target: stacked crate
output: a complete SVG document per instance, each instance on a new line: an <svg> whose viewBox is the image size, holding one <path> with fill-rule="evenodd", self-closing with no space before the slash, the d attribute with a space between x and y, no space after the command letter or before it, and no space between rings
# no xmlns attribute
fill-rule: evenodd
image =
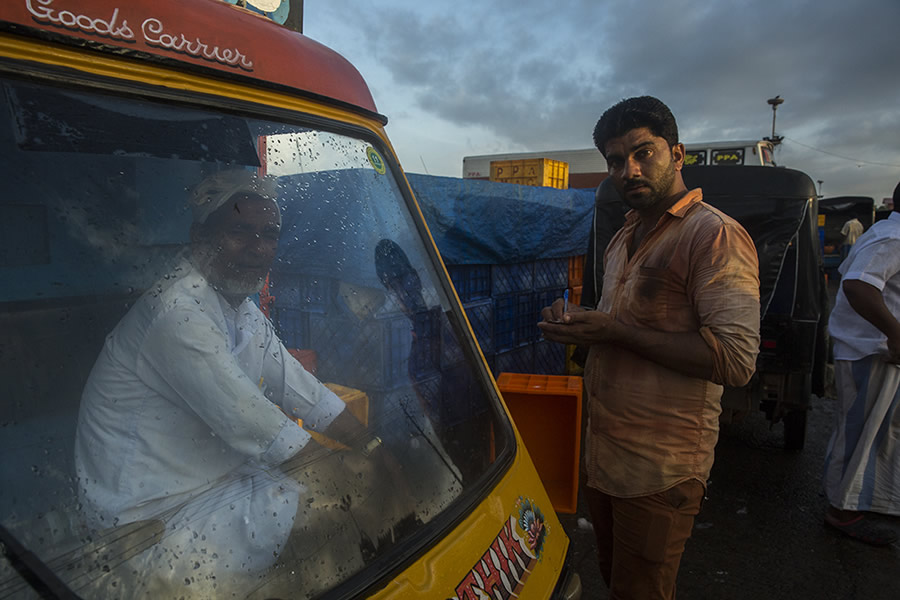
<svg viewBox="0 0 900 600"><path fill-rule="evenodd" d="M325 380L364 390L368 393L389 391L400 385L423 381L438 375L440 370L440 308L421 311L411 316L398 311L360 320L347 308L341 306L338 279L279 273L274 276L272 320L281 340L288 349L316 349L318 375ZM418 332L414 344L410 331Z"/></svg>
<svg viewBox="0 0 900 600"><path fill-rule="evenodd" d="M529 262L498 265L491 265L491 276L492 296L494 307L494 373L506 372L531 373L533 368L533 342L537 336L533 294L534 276L534 264Z"/></svg>
<svg viewBox="0 0 900 600"><path fill-rule="evenodd" d="M545 307L550 305L564 294L568 283L568 265L569 261L566 257L557 259L546 259L535 261L535 315L537 320L541 320L541 310ZM565 347L561 344L543 339L535 325L538 334L534 343L534 370L530 373L553 375L564 375L565 363Z"/></svg>
<svg viewBox="0 0 900 600"><path fill-rule="evenodd" d="M568 277L569 301L575 305L581 305L583 285L583 275L585 255L569 257ZM572 357L576 347L568 344L565 348L565 374L570 375L579 376L583 375L583 368L572 360Z"/></svg>
<svg viewBox="0 0 900 600"><path fill-rule="evenodd" d="M494 350L494 304L492 299L491 276L491 266L484 264L467 264L447 267L452 281L462 303L468 319L484 354L492 368L491 358ZM463 353L449 325L442 336L441 367L449 368L462 361Z"/></svg>
<svg viewBox="0 0 900 600"><path fill-rule="evenodd" d="M537 325L541 318L541 309L563 295L568 283L568 258L540 260L522 263L483 265L448 265L449 273L483 352L495 376L502 372L548 374L563 374L565 370L565 349L562 345L542 339L540 330Z"/></svg>
<svg viewBox="0 0 900 600"><path fill-rule="evenodd" d="M583 274L585 255L570 257L568 260L568 287L570 291L570 300L573 304L580 305L581 301L583 285Z"/></svg>
<svg viewBox="0 0 900 600"><path fill-rule="evenodd" d="M316 349L317 374L324 380L363 390L370 394L386 393L406 384L425 389L447 377L453 379L464 364L464 354L451 324L436 307L412 316L397 312L359 320L339 301L339 283L335 278L277 273L273 277L272 321L287 349ZM541 310L569 290L569 303L577 303L578 297L572 276L573 264L582 262L580 257L539 260L521 263L448 265L449 274L489 367L497 377L502 372L560 375L567 374L566 347L543 339L537 324L541 319Z"/></svg>

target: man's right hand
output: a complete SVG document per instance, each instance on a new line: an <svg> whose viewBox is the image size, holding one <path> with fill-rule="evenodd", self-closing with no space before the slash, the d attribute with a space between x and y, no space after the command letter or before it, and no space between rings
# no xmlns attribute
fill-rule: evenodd
<svg viewBox="0 0 900 600"><path fill-rule="evenodd" d="M624 327L607 313L597 310L590 310L577 306L570 305L567 312L562 312L563 300L556 300L553 305L542 310L543 321L537 324L545 339L566 344L584 345L588 346L593 344L607 342L615 342L620 335L620 330Z"/></svg>
<svg viewBox="0 0 900 600"><path fill-rule="evenodd" d="M888 352L885 359L888 362L900 365L900 336L896 337L888 337L887 342L887 348Z"/></svg>

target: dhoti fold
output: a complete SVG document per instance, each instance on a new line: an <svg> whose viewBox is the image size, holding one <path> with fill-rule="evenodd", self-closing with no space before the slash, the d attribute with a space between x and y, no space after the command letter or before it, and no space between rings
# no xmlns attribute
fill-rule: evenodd
<svg viewBox="0 0 900 600"><path fill-rule="evenodd" d="M900 390L900 366L885 362L881 356L873 355L855 361L835 360L835 378L838 402L834 429L826 454L824 483L826 495L830 504L837 508L900 515Z"/></svg>

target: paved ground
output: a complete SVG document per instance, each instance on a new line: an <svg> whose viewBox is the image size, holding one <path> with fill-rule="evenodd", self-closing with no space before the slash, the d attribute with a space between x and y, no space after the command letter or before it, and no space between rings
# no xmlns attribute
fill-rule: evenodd
<svg viewBox="0 0 900 600"><path fill-rule="evenodd" d="M797 453L783 451L782 425L770 426L761 412L748 417L742 424L723 426L707 499L684 555L678 581L678 598L692 600L778 600L782 599L851 600L900 600L900 547L874 548L843 537L822 525L822 513L825 501L821 489L821 472L834 409L834 400L816 398L809 419L806 448ZM599 600L609 598L597 567L592 532L579 525L578 519L589 519L582 496L577 515L560 515L572 543L570 558L585 584L585 600ZM882 518L884 523L900 530L900 519Z"/></svg>

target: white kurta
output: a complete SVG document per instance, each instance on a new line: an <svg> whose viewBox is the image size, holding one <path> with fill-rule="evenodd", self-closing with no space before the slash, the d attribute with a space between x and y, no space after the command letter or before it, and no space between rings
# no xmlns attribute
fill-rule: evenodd
<svg viewBox="0 0 900 600"><path fill-rule="evenodd" d="M344 403L289 356L270 323L249 299L234 310L187 261L143 296L109 335L85 387L80 410L75 451L80 496L88 519L98 529L164 515L167 525L165 539L146 553L145 560L166 564L171 577L226 571L249 572L271 565L290 533L303 487L280 471L278 465L299 451L311 437L281 411L279 405L314 428L324 428L344 409Z"/></svg>
<svg viewBox="0 0 900 600"><path fill-rule="evenodd" d="M829 331L834 340L835 376L838 400L834 431L827 450L825 469L825 490L830 504L838 508L900 515L900 381L900 366L885 362L882 357L887 351L886 336L855 312L841 289L829 320ZM876 223L857 240L848 257L840 266L842 280L860 280L880 290L888 309L895 317L900 315L900 214L892 212L888 219Z"/></svg>

